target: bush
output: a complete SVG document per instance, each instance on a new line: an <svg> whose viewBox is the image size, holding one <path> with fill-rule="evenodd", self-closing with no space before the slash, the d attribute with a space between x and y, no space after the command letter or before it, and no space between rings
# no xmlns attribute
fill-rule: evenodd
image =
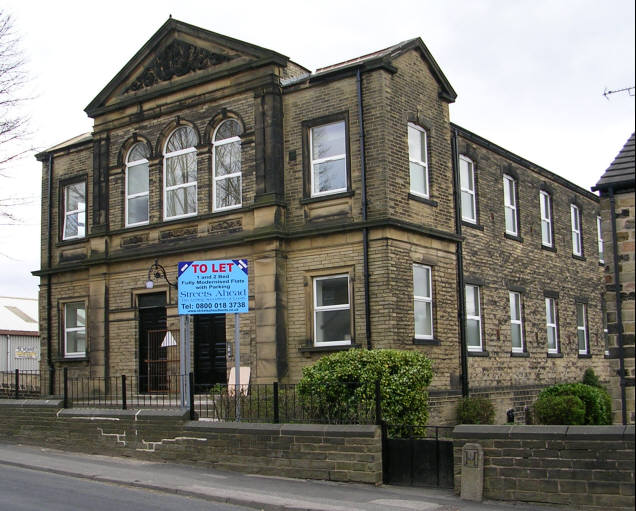
<svg viewBox="0 0 636 511"><path fill-rule="evenodd" d="M534 411L536 419L540 424L555 425L583 425L585 422L585 406L582 400L578 397L574 395L551 395L547 394L539 398L534 405Z"/></svg>
<svg viewBox="0 0 636 511"><path fill-rule="evenodd" d="M602 388L580 383L571 383L569 384L559 384L548 387L539 394L538 398L541 399L545 396L557 396L570 395L578 397L583 403L585 408L585 417L584 424L589 425L606 425L611 424L611 400L606 390Z"/></svg>
<svg viewBox="0 0 636 511"><path fill-rule="evenodd" d="M312 366L303 369L303 376L297 387L299 397L308 414L323 422L349 423L358 422L357 418L365 414L369 417L374 417L376 380L380 382L382 419L388 424L389 434L397 436L408 436L409 432L423 435L428 418L428 386L432 378L431 361L424 355L418 352L395 350L374 350L352 349L325 356ZM412 430L407 426L421 426L416 430Z"/></svg>
<svg viewBox="0 0 636 511"><path fill-rule="evenodd" d="M582 383L588 385L595 387L602 388L602 387L597 376L592 368L588 368L584 373Z"/></svg>
<svg viewBox="0 0 636 511"><path fill-rule="evenodd" d="M465 397L459 403L457 409L457 419L459 424L494 424L495 411L493 403L488 399L484 397Z"/></svg>

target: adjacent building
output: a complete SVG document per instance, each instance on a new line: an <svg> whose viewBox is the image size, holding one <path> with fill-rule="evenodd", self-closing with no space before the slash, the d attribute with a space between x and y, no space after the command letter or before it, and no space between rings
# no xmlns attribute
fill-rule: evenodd
<svg viewBox="0 0 636 511"><path fill-rule="evenodd" d="M589 366L606 382L608 378L602 317L602 271L597 234L599 197L449 121L449 107L457 94L420 38L312 72L279 53L169 19L85 109L94 122L94 130L38 154L43 166L42 237L40 317L43 374L66 367L74 375L106 377L126 374L147 380L151 371L149 363L165 342L168 330L178 344L177 293L173 286L178 261L248 259L250 312L240 317L241 362L251 368L251 382L296 382L305 367L325 354L354 347L421 350L433 360L435 375L432 385L433 423L452 421L453 402L468 391L497 397L499 422L511 408L520 420L539 388L554 382L579 380ZM233 355L226 342L233 338L233 315L194 315L189 324L194 344L190 354L197 384L225 383ZM157 279L150 290L146 285L155 259L166 271L167 280Z"/></svg>

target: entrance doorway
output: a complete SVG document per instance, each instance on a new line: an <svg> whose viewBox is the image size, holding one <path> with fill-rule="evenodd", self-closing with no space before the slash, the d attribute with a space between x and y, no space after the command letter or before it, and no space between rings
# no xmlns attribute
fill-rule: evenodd
<svg viewBox="0 0 636 511"><path fill-rule="evenodd" d="M210 315L194 315L194 376L195 384L202 385L227 384L226 343L225 314L212 314Z"/></svg>
<svg viewBox="0 0 636 511"><path fill-rule="evenodd" d="M165 293L153 293L138 296L139 320L138 358L139 368L139 380L138 384L139 392L146 393L151 389L150 380L151 373L149 362L151 354L149 339L152 337L157 337L160 344L161 342L158 335L152 333L161 330L166 330L166 298Z"/></svg>

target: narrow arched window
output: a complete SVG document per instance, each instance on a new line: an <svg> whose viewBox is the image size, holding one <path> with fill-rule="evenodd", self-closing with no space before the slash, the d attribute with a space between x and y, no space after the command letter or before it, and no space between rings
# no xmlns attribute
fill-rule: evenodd
<svg viewBox="0 0 636 511"><path fill-rule="evenodd" d="M240 207L242 202L241 143L240 139L241 129L239 122L233 119L229 119L222 122L215 131L213 136L214 154L213 172L214 176L214 211Z"/></svg>
<svg viewBox="0 0 636 511"><path fill-rule="evenodd" d="M149 167L148 162L149 152L146 144L140 142L133 145L128 154L126 160L126 179L125 183L126 189L126 209L125 214L126 222L126 226L133 226L147 224L149 220Z"/></svg>
<svg viewBox="0 0 636 511"><path fill-rule="evenodd" d="M185 216L195 215L197 211L197 157L196 153L197 137L195 130L189 126L183 126L176 129L168 139L164 151L164 219L172 219Z"/></svg>

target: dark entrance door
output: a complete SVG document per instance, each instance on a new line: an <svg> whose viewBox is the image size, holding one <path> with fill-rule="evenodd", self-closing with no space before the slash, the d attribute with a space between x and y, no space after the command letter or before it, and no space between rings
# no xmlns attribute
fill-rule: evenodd
<svg viewBox="0 0 636 511"><path fill-rule="evenodd" d="M196 385L213 385L218 383L227 384L226 347L225 314L214 314L212 315L194 315L194 377Z"/></svg>
<svg viewBox="0 0 636 511"><path fill-rule="evenodd" d="M149 334L153 331L162 330L166 330L166 307L165 309L166 298L164 293L153 293L138 296L139 318L139 337L138 342L139 352L139 392L148 392L149 388L149 366L148 362L150 354L149 351Z"/></svg>

